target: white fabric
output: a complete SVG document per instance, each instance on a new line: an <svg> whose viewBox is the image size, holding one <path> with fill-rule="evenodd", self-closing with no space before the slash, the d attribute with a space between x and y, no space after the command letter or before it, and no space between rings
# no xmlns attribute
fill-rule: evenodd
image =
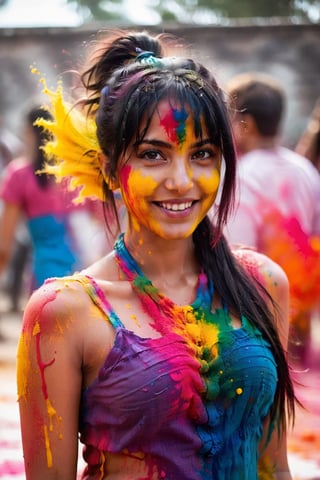
<svg viewBox="0 0 320 480"><path fill-rule="evenodd" d="M239 161L238 170L238 187L235 213L228 223L225 233L230 243L237 243L249 245L258 249L263 235L263 229L264 215L268 209L277 209L283 216L296 218L307 235L314 234L320 234L320 175L316 169L309 160L284 147L277 147L272 149L255 150L243 155Z"/></svg>

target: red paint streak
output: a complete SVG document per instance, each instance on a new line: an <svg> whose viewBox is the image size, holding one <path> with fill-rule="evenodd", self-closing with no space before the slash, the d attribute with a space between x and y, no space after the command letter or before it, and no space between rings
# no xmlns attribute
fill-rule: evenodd
<svg viewBox="0 0 320 480"><path fill-rule="evenodd" d="M40 371L41 378L42 390L45 400L49 399L48 398L48 395L47 388L44 375L45 369L46 368L54 363L55 359L54 358L50 361L46 363L43 362L41 357L40 346L40 334L39 332L36 336L36 350L37 360Z"/></svg>
<svg viewBox="0 0 320 480"><path fill-rule="evenodd" d="M174 116L174 112L171 110L167 112L167 113L160 121L160 125L163 126L167 134L169 139L173 142L177 143L178 145L178 140L177 131L178 123L175 119Z"/></svg>

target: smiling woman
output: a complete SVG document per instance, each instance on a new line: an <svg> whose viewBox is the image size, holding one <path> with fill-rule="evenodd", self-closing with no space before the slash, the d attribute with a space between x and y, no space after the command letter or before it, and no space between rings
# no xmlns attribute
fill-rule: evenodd
<svg viewBox="0 0 320 480"><path fill-rule="evenodd" d="M194 116L181 105L172 106L172 102L164 100L158 104L156 112L146 130L145 137L135 142L133 153L128 151L128 158L123 160L124 165L119 172L119 179L122 186L122 196L127 208L131 213L129 217L129 228L142 234L142 229L146 228L144 236L155 233L166 239L190 236L209 210L215 199L219 184L219 176L221 157L221 151L206 134L207 139L196 138L194 131Z"/></svg>
<svg viewBox="0 0 320 480"><path fill-rule="evenodd" d="M65 105L61 90L52 95L54 122L40 122L57 137L45 147L50 160L45 170L59 178L72 176L71 187L81 188L79 196L104 198L107 209L118 215L116 199L121 197L128 219L110 254L75 275L48 281L33 294L26 307L18 354L18 386L22 436L27 480L76 479L78 436L84 446L83 455L86 465L80 477L85 480L155 480L272 479L291 480L286 453L286 418L293 419L295 398L286 355L288 324L288 283L283 271L265 256L246 250L231 251L221 232L231 210L236 180L236 158L227 110L223 93L206 67L187 57L166 56L165 51L173 42L167 35L152 36L145 32L110 32L101 42L82 78L88 96L71 108ZM215 204L219 187L219 203Z"/></svg>

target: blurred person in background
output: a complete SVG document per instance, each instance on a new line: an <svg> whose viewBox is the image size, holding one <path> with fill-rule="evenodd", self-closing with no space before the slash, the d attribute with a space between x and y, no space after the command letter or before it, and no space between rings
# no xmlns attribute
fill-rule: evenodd
<svg viewBox="0 0 320 480"><path fill-rule="evenodd" d="M51 120L51 114L43 107L37 106L31 108L26 114L23 134L25 151L24 155L11 161L4 171L0 187L0 196L2 203L2 209L0 219L0 273L4 272L12 255L12 246L16 231L21 219L25 220L32 243L32 255L30 275L28 281L28 293L39 287L48 277L57 277L70 274L76 270L85 266L98 254L99 249L93 238L95 233L94 225L95 219L99 217L99 205L92 204L88 201L85 205L75 206L72 201L74 196L67 188L66 184L55 182L53 178L41 172L46 160L42 147L44 143L48 138L48 133L35 123L39 118Z"/></svg>
<svg viewBox="0 0 320 480"><path fill-rule="evenodd" d="M22 274L28 262L31 247L29 234L22 220L16 229L13 248L13 252L9 263L6 269L6 274L2 277L1 285L2 291L6 291L10 305L9 309L15 312L18 308L19 298L23 287ZM23 151L23 143L5 124L4 116L0 116L0 179L4 170L11 160L21 155ZM0 212L3 204L0 201Z"/></svg>
<svg viewBox="0 0 320 480"><path fill-rule="evenodd" d="M266 254L282 266L288 275L291 295L291 326L295 345L291 347L294 358L300 363L308 364L310 352L311 313L320 297L319 286L320 263L319 258L320 222L320 178L316 169L308 159L280 145L281 130L286 100L284 90L277 80L271 76L252 72L247 72L234 77L228 82L227 89L232 113L233 131L239 158L238 202L236 213L227 225L226 234L231 244L244 244Z"/></svg>
<svg viewBox="0 0 320 480"><path fill-rule="evenodd" d="M23 150L23 145L20 139L16 136L7 128L5 124L4 117L0 115L0 177L2 174L3 170L8 163L14 158L21 154Z"/></svg>
<svg viewBox="0 0 320 480"><path fill-rule="evenodd" d="M319 97L314 107L309 120L307 126L305 130L299 139L295 148L296 152L308 158L317 169L320 173L320 97Z"/></svg>

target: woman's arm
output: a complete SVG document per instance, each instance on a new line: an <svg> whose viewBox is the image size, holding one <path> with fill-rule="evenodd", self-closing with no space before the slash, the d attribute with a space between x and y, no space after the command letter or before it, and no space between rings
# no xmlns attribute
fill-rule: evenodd
<svg viewBox="0 0 320 480"><path fill-rule="evenodd" d="M1 201L0 230L0 275L5 269L10 259L14 242L14 238L16 229L21 215L21 211L19 206L15 204L9 203L5 201Z"/></svg>
<svg viewBox="0 0 320 480"><path fill-rule="evenodd" d="M82 345L79 320L86 311L86 302L81 299L78 288L53 282L45 285L33 294L26 307L18 351L17 377L22 439L27 480L76 480L78 443L78 426L79 406L82 384Z"/></svg>
<svg viewBox="0 0 320 480"><path fill-rule="evenodd" d="M287 276L282 268L267 256L249 248L236 246L234 251L238 259L251 276L257 279L264 287L268 292L274 303L270 302L269 307L274 310L277 331L285 353L287 353L289 329L289 284ZM260 445L259 479L264 480L292 480L288 465L287 454L287 450L286 429L280 431L280 435L278 435L278 429L276 424L270 439L269 436L269 423L267 418L264 427L264 433Z"/></svg>
<svg viewBox="0 0 320 480"><path fill-rule="evenodd" d="M256 253L259 260L259 271L264 281L264 285L275 303L277 307L275 314L276 324L280 340L286 353L288 347L289 325L289 311L290 295L288 278L282 267L265 255Z"/></svg>
<svg viewBox="0 0 320 480"><path fill-rule="evenodd" d="M277 327L280 339L285 352L287 351L288 342L289 320L289 284L286 274L280 266L264 255L257 254L259 259L259 270L264 280L265 286L278 307L275 317L277 320ZM262 472L271 470L273 476L267 477L276 480L293 480L289 470L287 455L287 447L286 430L280 429L280 435L278 435L278 429L276 424L269 442L265 448L265 442L270 423L266 422L264 429L264 437L260 444L261 455L259 464Z"/></svg>

